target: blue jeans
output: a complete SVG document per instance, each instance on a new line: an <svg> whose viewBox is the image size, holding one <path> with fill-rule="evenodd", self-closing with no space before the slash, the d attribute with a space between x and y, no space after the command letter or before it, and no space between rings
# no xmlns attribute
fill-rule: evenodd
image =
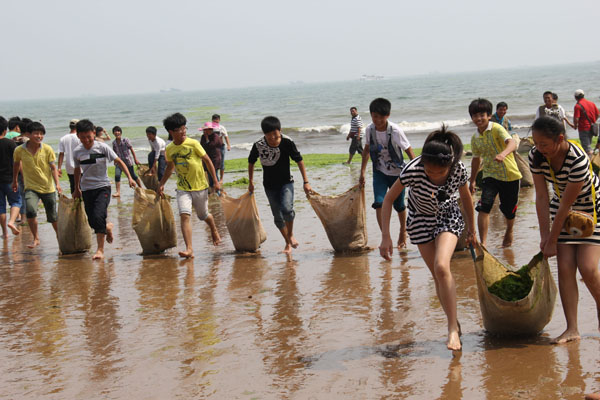
<svg viewBox="0 0 600 400"><path fill-rule="evenodd" d="M579 131L579 136L582 148L587 153L591 153L591 146L593 137L593 133L590 129L590 131Z"/></svg>
<svg viewBox="0 0 600 400"><path fill-rule="evenodd" d="M115 182L120 182L121 178L122 171L118 165L115 165ZM138 177L135 172L134 166L133 165L131 166L127 166L129 172L131 176L134 181L137 181Z"/></svg>
<svg viewBox="0 0 600 400"><path fill-rule="evenodd" d="M267 196L272 213L274 217L274 222L277 228L281 230L285 227L285 222L294 221L295 213L293 209L294 195L294 189L293 182L289 182L278 189L270 189L265 187L265 192Z"/></svg>
<svg viewBox="0 0 600 400"><path fill-rule="evenodd" d="M6 205L7 200L10 207L21 207L22 201L21 197L19 192L13 192L11 183L7 183L5 184L0 184L0 214L6 214L7 210Z"/></svg>
<svg viewBox="0 0 600 400"><path fill-rule="evenodd" d="M396 181L398 177L385 174L374 168L373 173L373 181L374 203L372 204L372 208L377 209L382 207L383 201L388 190ZM403 189L400 195L394 200L393 205L394 209L398 212L403 212L406 208L404 199L405 197L405 189Z"/></svg>
<svg viewBox="0 0 600 400"><path fill-rule="evenodd" d="M157 176L159 181L161 180L164 174L164 172L166 168L166 163L165 156L161 154L158 158L157 163ZM154 164L155 156L155 152L153 149L148 155L148 166L150 167Z"/></svg>

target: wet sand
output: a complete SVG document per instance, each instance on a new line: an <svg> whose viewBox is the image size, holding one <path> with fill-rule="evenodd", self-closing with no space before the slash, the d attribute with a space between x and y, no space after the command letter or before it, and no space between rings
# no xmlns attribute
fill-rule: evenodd
<svg viewBox="0 0 600 400"><path fill-rule="evenodd" d="M462 327L463 352L453 354L445 347L446 321L429 272L415 246L409 245L408 252L386 263L375 251L352 255L334 254L322 226L296 183L296 235L301 246L289 258L281 252L284 242L274 226L262 186L257 184L257 201L268 238L257 255L235 254L217 201L209 204L224 241L216 250L211 244L208 227L197 219L193 221L195 260L180 260L175 248L160 256L140 256L141 248L131 226L133 191L126 187L121 200L112 200L108 218L115 223L115 243L106 247L106 261L92 262L91 254L60 256L53 230L47 222L40 225L41 247L30 251L26 246L30 238L27 227L22 235L3 242L0 269L0 398L14 399L137 398L143 399L192 398L239 399L411 398L581 399L586 392L600 390L600 338L593 299L580 280L579 327L582 341L556 346L548 343L566 327L559 298L553 319L540 336L526 339L496 339L483 331L472 259L467 251L457 252L451 268L457 283L458 314ZM493 246L502 240L504 222L496 207L491 218L489 251L513 265L523 265L538 251L539 235L532 187L522 191L513 248L507 251ZM323 194L341 193L358 181L359 166L335 166L307 171L313 188ZM369 244L376 249L380 239L374 211L368 208ZM367 186L367 207L372 201L371 187ZM229 193L236 196L246 190L230 188ZM396 218L392 225L393 236L399 231ZM556 279L555 260L550 261ZM183 241L178 229L179 250Z"/></svg>

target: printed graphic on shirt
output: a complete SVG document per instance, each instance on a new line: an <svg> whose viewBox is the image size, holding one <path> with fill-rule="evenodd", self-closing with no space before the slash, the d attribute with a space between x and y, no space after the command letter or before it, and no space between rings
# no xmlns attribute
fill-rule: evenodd
<svg viewBox="0 0 600 400"><path fill-rule="evenodd" d="M262 166L272 166L276 164L280 157L280 151L279 147L273 147L269 146L265 139L263 138L256 142L256 147L259 154L260 159Z"/></svg>
<svg viewBox="0 0 600 400"><path fill-rule="evenodd" d="M191 190L192 186L187 179L187 175L189 171L189 161L192 157L193 149L188 147L185 147L178 152L172 155L172 158L177 170L177 186L183 188L186 190Z"/></svg>
<svg viewBox="0 0 600 400"><path fill-rule="evenodd" d="M88 155L90 156L88 157L83 156L80 160L80 164L84 165L89 164L96 164L96 160L99 159L104 158L107 156L105 154L101 154L93 153Z"/></svg>

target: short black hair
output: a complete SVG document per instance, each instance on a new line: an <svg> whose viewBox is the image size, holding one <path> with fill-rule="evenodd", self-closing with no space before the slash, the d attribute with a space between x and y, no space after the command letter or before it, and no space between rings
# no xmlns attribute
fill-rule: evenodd
<svg viewBox="0 0 600 400"><path fill-rule="evenodd" d="M112 129L112 131L113 133L117 131L123 132L122 131L122 130L120 126L114 126Z"/></svg>
<svg viewBox="0 0 600 400"><path fill-rule="evenodd" d="M281 131L281 123L279 119L277 117L273 116L266 116L261 122L261 128L264 134L277 130Z"/></svg>
<svg viewBox="0 0 600 400"><path fill-rule="evenodd" d="M469 113L471 117L476 114L483 112L484 112L491 116L493 108L492 104L489 100L482 98L477 98L470 103L469 108Z"/></svg>
<svg viewBox="0 0 600 400"><path fill-rule="evenodd" d="M21 118L17 116L9 118L8 123L8 129L9 131L13 131L19 124L21 120Z"/></svg>
<svg viewBox="0 0 600 400"><path fill-rule="evenodd" d="M353 106L351 108L350 106L350 111L355 110L357 111L357 107Z"/></svg>
<svg viewBox="0 0 600 400"><path fill-rule="evenodd" d="M369 108L370 113L374 113L378 114L382 116L389 116L391 112L391 102L388 100L384 98L376 98L370 103Z"/></svg>
<svg viewBox="0 0 600 400"><path fill-rule="evenodd" d="M22 118L20 122L19 121L19 125L21 132L22 133L31 133L32 131L30 126L33 121L29 118Z"/></svg>
<svg viewBox="0 0 600 400"><path fill-rule="evenodd" d="M72 130L76 129L76 123L72 122L70 122L69 125L69 129Z"/></svg>
<svg viewBox="0 0 600 400"><path fill-rule="evenodd" d="M29 132L41 132L45 135L47 133L43 124L37 121L36 121L29 123L27 128Z"/></svg>
<svg viewBox="0 0 600 400"><path fill-rule="evenodd" d="M543 93L543 97L547 95L551 95L551 97L554 93L551 91L546 91Z"/></svg>
<svg viewBox="0 0 600 400"><path fill-rule="evenodd" d="M496 110L497 110L502 107L506 107L508 110L508 104L506 102L502 101L500 102L496 105Z"/></svg>
<svg viewBox="0 0 600 400"><path fill-rule="evenodd" d="M91 131L95 132L95 127L93 123L88 119L84 119L77 122L76 127L77 133L82 133Z"/></svg>
<svg viewBox="0 0 600 400"><path fill-rule="evenodd" d="M216 120L214 119L219 119L220 121L221 117L219 114L213 114L212 117L212 121Z"/></svg>
<svg viewBox="0 0 600 400"><path fill-rule="evenodd" d="M558 96L557 94L553 92L552 95L553 100L557 101L558 100Z"/></svg>
<svg viewBox="0 0 600 400"><path fill-rule="evenodd" d="M175 113L163 119L163 124L164 128L168 131L173 131L187 124L187 120L186 120L185 116L180 113Z"/></svg>
<svg viewBox="0 0 600 400"><path fill-rule="evenodd" d="M105 129L101 126L97 126L95 130L96 134L97 135L98 135Z"/></svg>
<svg viewBox="0 0 600 400"><path fill-rule="evenodd" d="M147 133L155 135L157 134L157 130L154 126L150 126L146 128L146 133L149 134Z"/></svg>
<svg viewBox="0 0 600 400"><path fill-rule="evenodd" d="M4 117L0 116L0 134L4 133L7 130L8 126L8 122Z"/></svg>

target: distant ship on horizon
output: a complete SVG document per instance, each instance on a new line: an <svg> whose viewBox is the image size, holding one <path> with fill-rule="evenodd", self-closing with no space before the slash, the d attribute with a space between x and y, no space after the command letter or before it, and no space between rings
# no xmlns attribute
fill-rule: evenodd
<svg viewBox="0 0 600 400"><path fill-rule="evenodd" d="M360 78L361 81L365 81L380 80L384 79L384 76L380 75L371 75L363 74Z"/></svg>

